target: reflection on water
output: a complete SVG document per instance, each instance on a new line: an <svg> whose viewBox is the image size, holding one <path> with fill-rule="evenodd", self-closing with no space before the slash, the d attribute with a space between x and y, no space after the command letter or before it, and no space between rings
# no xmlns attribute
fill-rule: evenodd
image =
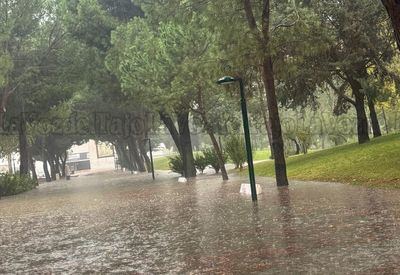
<svg viewBox="0 0 400 275"><path fill-rule="evenodd" d="M208 176L187 184L179 184L169 178L155 185L148 179L119 174L84 177L67 183L47 184L32 192L19 196L0 200L0 273L98 272L177 273L246 273L251 272L290 273L400 273L400 230L398 226L400 208L398 191L373 190L337 184L294 183L288 188L277 188L271 183L263 183L265 192L259 196L258 204L253 204L249 198L238 194L242 180L235 179L226 184Z"/></svg>

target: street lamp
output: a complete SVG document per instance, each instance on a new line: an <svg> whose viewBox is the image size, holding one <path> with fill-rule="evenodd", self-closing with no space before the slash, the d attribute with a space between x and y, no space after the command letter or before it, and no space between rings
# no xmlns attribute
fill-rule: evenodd
<svg viewBox="0 0 400 275"><path fill-rule="evenodd" d="M240 86L241 106L243 122L243 126L244 130L246 147L247 154L247 158L249 174L251 190L252 198L253 201L257 201L257 192L256 188L254 168L251 141L248 115L246 99L245 95L243 79L239 77L235 78L230 76L225 76L217 81L217 84L222 85L226 85L231 84L235 82L239 82Z"/></svg>

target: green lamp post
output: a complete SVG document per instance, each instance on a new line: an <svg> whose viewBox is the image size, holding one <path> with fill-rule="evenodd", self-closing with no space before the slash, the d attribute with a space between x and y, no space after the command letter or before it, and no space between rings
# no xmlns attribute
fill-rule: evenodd
<svg viewBox="0 0 400 275"><path fill-rule="evenodd" d="M252 198L253 201L257 201L257 195L255 177L253 159L251 140L248 115L246 99L245 95L243 79L238 77L237 78L226 76L217 81L217 84L222 85L226 85L231 84L235 82L239 82L240 86L241 106L243 122L243 126L244 130L246 147L247 154L247 158L249 174L251 190Z"/></svg>

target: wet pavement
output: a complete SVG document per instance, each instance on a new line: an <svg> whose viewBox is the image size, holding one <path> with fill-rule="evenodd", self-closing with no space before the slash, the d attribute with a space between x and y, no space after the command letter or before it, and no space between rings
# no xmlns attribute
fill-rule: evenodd
<svg viewBox="0 0 400 275"><path fill-rule="evenodd" d="M37 190L19 196L0 199L0 273L107 273L111 271L141 274L178 273L202 274L216 273L319 274L400 274L400 191L380 190L330 183L294 183L288 188L277 189L268 179L258 179L264 188L257 205L253 205L249 197L237 194L244 179L237 178L225 183L214 177L206 176L187 184L180 184L165 174L157 183L152 183L149 177L111 173L76 178L71 181L43 185Z"/></svg>

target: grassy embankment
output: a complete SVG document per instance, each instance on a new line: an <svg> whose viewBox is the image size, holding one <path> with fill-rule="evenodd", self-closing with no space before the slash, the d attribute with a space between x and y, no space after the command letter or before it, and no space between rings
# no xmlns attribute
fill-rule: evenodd
<svg viewBox="0 0 400 275"><path fill-rule="evenodd" d="M317 181L349 183L374 187L400 188L400 134L396 134L372 140L368 143L363 145L351 144L311 153L306 155L291 157L287 160L288 176L292 179ZM272 161L267 161L255 165L256 176L274 176L274 166Z"/></svg>

